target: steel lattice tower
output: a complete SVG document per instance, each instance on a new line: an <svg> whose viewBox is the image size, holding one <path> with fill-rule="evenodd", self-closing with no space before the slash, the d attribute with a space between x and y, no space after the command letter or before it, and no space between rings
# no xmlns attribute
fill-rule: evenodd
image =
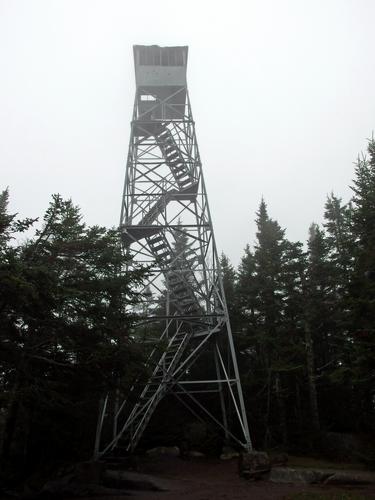
<svg viewBox="0 0 375 500"><path fill-rule="evenodd" d="M150 266L150 273L143 289L144 305L142 313L142 328L157 334L157 341L147 361L150 378L141 388L136 383L131 391L136 398L128 409L129 402L118 397L111 407L108 396L104 400L99 418L95 453L98 458L120 445L131 452L136 447L157 405L166 394L173 394L198 418L207 417L223 430L226 438L235 442L248 451L252 449L244 403L211 219L187 88L186 75L188 47L134 46L136 92L122 205L120 227L122 231L124 251L131 251L134 266L145 265ZM221 416L215 416L205 403L207 396L217 395ZM105 417L113 414L113 424L110 438L103 444L103 425ZM235 416L236 425L228 425L228 413Z"/></svg>

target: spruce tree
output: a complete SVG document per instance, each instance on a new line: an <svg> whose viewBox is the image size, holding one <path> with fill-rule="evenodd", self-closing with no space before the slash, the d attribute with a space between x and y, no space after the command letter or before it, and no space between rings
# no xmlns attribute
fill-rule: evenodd
<svg viewBox="0 0 375 500"><path fill-rule="evenodd" d="M243 310L250 312L249 344L248 352L254 352L253 377L251 390L257 393L260 389L264 395L262 399L262 404L258 406L258 411L262 414L257 417L262 420L264 428L263 442L266 447L276 439L275 430L280 427L283 441L287 440L285 407L283 396L283 381L280 375L280 347L283 342L283 291L282 278L283 256L286 244L284 233L277 222L269 217L266 204L262 198L257 215L257 238L252 262L251 254L248 252L241 264L248 266L248 272L253 274L248 304L243 304ZM273 398L278 402L277 408L273 408ZM244 285L243 276L240 275L240 284Z"/></svg>
<svg viewBox="0 0 375 500"><path fill-rule="evenodd" d="M327 198L324 215L324 226L326 233L326 241L329 253L329 259L336 269L336 275L335 279L338 293L344 294L347 287L353 263L353 257L354 245L352 229L352 220L353 212L351 202L343 206L342 200L331 193Z"/></svg>
<svg viewBox="0 0 375 500"><path fill-rule="evenodd" d="M373 137L368 144L368 156L363 156L357 160L352 188L354 195L352 200L353 210L352 226L355 245L353 271L349 290L350 294L348 302L350 309L351 322L352 362L352 373L356 402L359 412L357 423L364 430L374 430L375 412L374 400L375 388L375 330L374 326L375 310L375 259L375 142Z"/></svg>
<svg viewBox="0 0 375 500"><path fill-rule="evenodd" d="M0 267L1 279L0 298L0 341L3 348L0 355L1 383L4 390L0 408L5 418L2 446L2 456L6 461L11 454L32 457L72 456L72 450L77 450L77 457L89 456L95 431L97 404L102 393L115 388L120 379L125 390L141 358L130 334L132 319L125 311L124 305L137 300L132 290L142 281L143 271L125 275L118 271L125 266L127 257L122 254L118 230L85 225L78 207L56 194L45 214L42 227L36 231L36 235L20 246L8 247L2 256Z"/></svg>
<svg viewBox="0 0 375 500"><path fill-rule="evenodd" d="M232 329L235 331L237 327L236 326L238 322L238 302L236 294L236 274L235 270L228 257L222 252L220 260L220 264L221 270L226 301Z"/></svg>
<svg viewBox="0 0 375 500"><path fill-rule="evenodd" d="M317 224L312 224L309 229L308 252L308 259L307 276L304 285L305 311L304 314L304 326L306 357L306 366L310 405L311 424L312 430L316 432L320 430L320 420L316 380L316 367L317 363L322 366L326 364L329 353L327 340L328 336L326 321L329 317L329 313L327 301L327 297L329 293L329 276L327 266L327 247L325 242L323 233Z"/></svg>
<svg viewBox="0 0 375 500"><path fill-rule="evenodd" d="M239 313L243 324L244 331L247 331L250 325L255 326L255 304L256 296L255 273L256 268L254 254L252 253L249 245L247 245L244 250L244 254L241 259L237 274L237 279L236 294L238 298L239 306Z"/></svg>

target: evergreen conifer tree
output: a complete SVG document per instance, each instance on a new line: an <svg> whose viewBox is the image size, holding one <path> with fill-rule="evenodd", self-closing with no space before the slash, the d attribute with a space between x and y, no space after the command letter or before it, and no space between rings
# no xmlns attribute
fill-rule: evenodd
<svg viewBox="0 0 375 500"><path fill-rule="evenodd" d="M352 226L355 245L353 271L349 291L349 298L348 303L350 308L351 324L352 362L352 377L354 384L356 403L359 412L357 424L363 429L374 431L375 411L374 399L375 389L375 330L374 326L375 310L375 259L375 141L373 137L368 144L368 156L364 156L358 159L355 169L355 177L352 187L354 193Z"/></svg>
<svg viewBox="0 0 375 500"><path fill-rule="evenodd" d="M97 404L103 392L113 389L120 378L125 389L128 385L140 356L130 334L132 318L126 313L124 305L136 300L133 290L142 280L143 272L139 270L125 276L118 271L124 267L127 257L122 254L118 230L84 225L78 206L55 195L45 215L42 228L36 231L36 235L24 244L5 248L0 263L1 286L0 291L0 341L2 348L0 352L1 381L3 392L1 411L5 417L1 454L6 462L11 454L35 458L68 454L72 457L72 450L78 450L78 456L89 456L96 422ZM2 221L7 218L3 202ZM20 226L25 227L29 224L24 221Z"/></svg>

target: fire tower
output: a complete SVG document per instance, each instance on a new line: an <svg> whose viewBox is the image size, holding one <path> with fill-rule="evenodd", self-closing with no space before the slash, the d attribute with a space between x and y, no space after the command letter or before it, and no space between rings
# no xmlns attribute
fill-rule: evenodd
<svg viewBox="0 0 375 500"><path fill-rule="evenodd" d="M138 327L134 331L134 337L145 331L155 338L144 337L152 346L145 369L150 376L146 382L135 382L130 395L125 399L118 390L114 403L108 395L103 401L98 423L95 456L100 457L120 446L130 452L136 447L159 402L168 394L172 394L199 419L207 418L222 430L225 437L248 451L252 449L241 386L210 213L186 82L188 47L134 46L136 92L122 204L120 226L124 251L131 251L133 266L145 265L151 270L142 291L143 304ZM110 435L105 436L103 425L110 417L112 422ZM217 398L217 413L213 409L213 397Z"/></svg>

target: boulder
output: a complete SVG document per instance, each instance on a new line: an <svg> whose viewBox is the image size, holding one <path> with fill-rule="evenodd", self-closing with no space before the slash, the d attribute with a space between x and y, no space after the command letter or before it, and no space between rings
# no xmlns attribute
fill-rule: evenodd
<svg viewBox="0 0 375 500"><path fill-rule="evenodd" d="M358 485L375 484L375 473L364 471L337 471L324 480L324 484L333 485Z"/></svg>
<svg viewBox="0 0 375 500"><path fill-rule="evenodd" d="M323 483L331 474L331 472L327 470L317 470L301 468L279 467L273 467L270 473L269 478L270 482L281 483L304 484L316 484Z"/></svg>
<svg viewBox="0 0 375 500"><path fill-rule="evenodd" d="M111 489L104 486L92 483L87 483L77 482L70 477L66 477L47 482L43 487L39 493L25 496L25 500L54 500L67 498L84 497L95 497L112 496L129 495L127 491L120 489Z"/></svg>
<svg viewBox="0 0 375 500"><path fill-rule="evenodd" d="M147 450L146 453L149 457L168 456L172 457L176 457L180 456L180 449L176 446L169 447L161 446L157 447Z"/></svg>
<svg viewBox="0 0 375 500"><path fill-rule="evenodd" d="M147 474L143 474L135 472L115 470L107 470L104 475L104 484L109 487L114 488L123 488L128 490L151 491L167 491L168 489L166 483L163 479L157 478Z"/></svg>
<svg viewBox="0 0 375 500"><path fill-rule="evenodd" d="M263 475L269 472L271 468L270 460L268 454L264 452L259 452L255 451L241 453L239 457L239 475L246 478L251 479L259 479Z"/></svg>
<svg viewBox="0 0 375 500"><path fill-rule="evenodd" d="M343 485L354 485L375 484L375 473L364 471L343 471L332 469L315 469L301 468L279 467L273 467L268 479L273 482L280 483L307 484Z"/></svg>
<svg viewBox="0 0 375 500"><path fill-rule="evenodd" d="M189 458L204 458L207 456L204 453L197 451L192 450L187 453L187 454Z"/></svg>
<svg viewBox="0 0 375 500"><path fill-rule="evenodd" d="M25 491L25 498L30 499L54 499L71 497L104 496L108 495L107 489L100 485L102 481L104 470L104 464L99 462L89 461L63 466L57 473L55 479L47 481L41 489L35 490L38 492L33 492L33 488L28 487Z"/></svg>
<svg viewBox="0 0 375 500"><path fill-rule="evenodd" d="M238 454L240 453L231 447L227 446L223 446L222 452L220 456L220 459L223 460L230 460L234 458L238 458L240 454Z"/></svg>

